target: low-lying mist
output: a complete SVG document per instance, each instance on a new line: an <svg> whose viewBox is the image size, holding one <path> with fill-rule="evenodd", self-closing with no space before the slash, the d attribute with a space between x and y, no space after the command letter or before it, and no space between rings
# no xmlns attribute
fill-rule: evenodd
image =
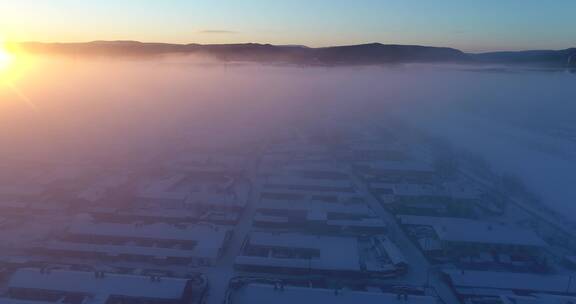
<svg viewBox="0 0 576 304"><path fill-rule="evenodd" d="M572 184L576 177L576 75L561 70L528 70L447 65L402 65L379 67L313 67L202 62L188 57L164 57L155 59L87 58L43 58L16 79L0 83L0 152L3 165L26 163L67 164L71 163L112 164L144 163L160 155L181 149L216 149L248 151L260 143L272 140L289 130L298 129L305 132L320 128L371 127L390 118L400 119L433 135L447 139L456 147L481 156L498 172L516 174L551 206L568 214L576 214L576 191Z"/></svg>

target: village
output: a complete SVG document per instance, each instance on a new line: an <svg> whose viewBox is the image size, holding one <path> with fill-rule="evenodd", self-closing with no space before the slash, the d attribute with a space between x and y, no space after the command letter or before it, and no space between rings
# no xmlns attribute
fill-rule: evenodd
<svg viewBox="0 0 576 304"><path fill-rule="evenodd" d="M576 301L576 247L572 235L525 209L489 184L483 183L438 160L427 142L404 142L387 133L365 132L342 138L306 135L301 132L288 132L276 140L238 151L178 148L147 162L127 168L100 168L85 164L82 171L71 165L61 165L39 171L32 165L25 171L19 170L18 183L3 183L0 192L0 303L13 304L80 303L196 303L225 304L317 302L322 303L464 303L468 304L569 303ZM2 178L14 177L7 167Z"/></svg>

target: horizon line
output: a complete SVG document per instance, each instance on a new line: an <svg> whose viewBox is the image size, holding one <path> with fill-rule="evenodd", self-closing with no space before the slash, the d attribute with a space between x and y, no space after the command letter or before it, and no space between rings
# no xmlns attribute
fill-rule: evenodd
<svg viewBox="0 0 576 304"><path fill-rule="evenodd" d="M311 46L304 44L293 43L285 44L277 44L266 42L239 42L217 43L180 42L143 41L139 40L123 39L105 40L107 39L98 39L94 40L72 41L35 41L31 40L25 41L12 41L8 40L4 43L13 44L40 43L45 44L85 44L103 42L126 42L148 44L157 44L180 45L184 46L189 45L202 45L206 46L213 45L246 45L250 44L261 45L268 45L282 47L303 47L313 49L336 47L354 46L376 44L384 45L411 46L418 46L455 49L467 53L478 53L501 52L543 51L558 51L576 48L576 46L570 46L562 48L526 48L512 49L506 48L498 49L470 51L450 46L443 46L423 44L412 44L390 43L376 42L378 41L343 44L338 44L323 46Z"/></svg>

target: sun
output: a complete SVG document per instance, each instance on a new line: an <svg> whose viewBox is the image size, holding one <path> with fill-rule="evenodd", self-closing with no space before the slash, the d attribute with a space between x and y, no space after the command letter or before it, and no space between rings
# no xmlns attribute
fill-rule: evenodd
<svg viewBox="0 0 576 304"><path fill-rule="evenodd" d="M19 78L23 73L29 62L29 60L24 60L24 55L20 50L15 44L5 42L0 38L0 80L3 84L7 81L12 82Z"/></svg>
<svg viewBox="0 0 576 304"><path fill-rule="evenodd" d="M0 72L2 72L7 71L14 62L14 56L6 47L4 43L0 42Z"/></svg>

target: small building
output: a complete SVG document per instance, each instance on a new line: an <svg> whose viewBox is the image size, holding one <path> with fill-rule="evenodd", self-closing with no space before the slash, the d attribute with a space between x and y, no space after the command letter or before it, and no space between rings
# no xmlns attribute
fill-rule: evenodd
<svg viewBox="0 0 576 304"><path fill-rule="evenodd" d="M569 275L560 275L540 274L522 273L460 270L443 270L444 274L458 295L463 298L473 298L490 296L508 294L517 294L522 295L537 294L576 295L576 282L575 278Z"/></svg>
<svg viewBox="0 0 576 304"><path fill-rule="evenodd" d="M160 207L163 208L174 208L190 209L200 211L216 211L239 212L243 210L246 204L246 199L241 195L248 190L238 186L234 178L225 176L223 177L205 180L196 178L187 174L179 173L160 178L154 179L141 187L137 193L135 202L138 206L133 207L148 208Z"/></svg>
<svg viewBox="0 0 576 304"><path fill-rule="evenodd" d="M33 247L34 251L52 255L99 259L103 258L116 260L137 261L153 263L167 263L209 265L214 264L221 255L230 236L230 231L216 226L207 224L187 225L173 225L160 223L147 225L137 224L97 223L82 223L72 223L64 237L47 241Z"/></svg>
<svg viewBox="0 0 576 304"><path fill-rule="evenodd" d="M180 173L166 176L152 180L139 188L135 198L141 201L160 204L167 206L182 206L189 195L189 189L181 188L177 187L178 184L183 182L186 178L186 174Z"/></svg>
<svg viewBox="0 0 576 304"><path fill-rule="evenodd" d="M16 271L10 279L7 285L8 293L11 299L21 300L51 302L61 302L73 304L90 303L98 304L117 303L143 303L181 304L190 303L192 296L192 282L186 279L151 277L98 272L94 273L78 271L33 269L24 268Z"/></svg>
<svg viewBox="0 0 576 304"><path fill-rule="evenodd" d="M257 212L254 221L254 226L265 227L300 229L312 231L328 231L375 232L384 233L387 224L371 210L364 201L360 199L356 200L329 202L308 198L306 199L285 200L279 199L261 199L257 208Z"/></svg>
<svg viewBox="0 0 576 304"><path fill-rule="evenodd" d="M398 294L379 291L369 291L359 290L318 288L286 285L279 283L275 284L255 283L248 283L229 290L230 296L226 304L242 304L265 303L283 304L304 303L357 304L433 304L437 303L437 299L431 296L419 295Z"/></svg>
<svg viewBox="0 0 576 304"><path fill-rule="evenodd" d="M349 161L404 161L410 158L410 153L406 151L406 149L398 144L393 142L382 143L380 140L370 142L360 142L350 143L352 144L350 148L343 151L339 154L339 158Z"/></svg>
<svg viewBox="0 0 576 304"><path fill-rule="evenodd" d="M388 244L381 240L382 235L366 238L326 236L291 233L252 232L244 243L241 254L235 259L235 267L242 270L258 272L279 272L308 275L313 274L358 276L373 276L378 277L395 276L404 272L406 266L398 249L390 253Z"/></svg>
<svg viewBox="0 0 576 304"><path fill-rule="evenodd" d="M170 159L170 160L167 166L170 171L185 173L186 174L197 179L207 180L229 176L237 176L243 171L246 164L246 156L242 154L233 154L217 152L207 153L190 153L187 151L183 155Z"/></svg>
<svg viewBox="0 0 576 304"><path fill-rule="evenodd" d="M412 160L404 160L394 161L383 160L381 161L359 161L354 164L355 169L363 175L365 179L392 183L403 182L411 182L416 183L433 181L436 175L436 171L432 165L428 163Z"/></svg>
<svg viewBox="0 0 576 304"><path fill-rule="evenodd" d="M369 187L372 193L376 195L386 206L391 211L398 214L449 216L467 217L474 214L476 207L480 206L480 193L471 189L449 185L439 185L427 183L389 183L377 182L369 182Z"/></svg>
<svg viewBox="0 0 576 304"><path fill-rule="evenodd" d="M151 207L149 208L130 208L126 209L114 208L93 208L88 211L89 215L98 220L104 222L129 223L139 222L142 223L169 223L173 224L188 223L195 223L204 222L222 225L236 225L240 216L240 212L233 212L202 210L183 208L171 208Z"/></svg>
<svg viewBox="0 0 576 304"><path fill-rule="evenodd" d="M538 254L546 244L536 233L526 229L519 228L501 223L459 218L400 215L398 217L402 225L415 226L427 226L431 228L435 236L440 242L444 252L449 255L464 255L467 253L476 253L482 251L517 253L532 255Z"/></svg>
<svg viewBox="0 0 576 304"><path fill-rule="evenodd" d="M296 176L273 176L265 179L262 186L263 190L280 190L303 191L328 192L326 193L335 192L350 193L355 191L355 188L351 181L347 180L322 179L298 177Z"/></svg>

